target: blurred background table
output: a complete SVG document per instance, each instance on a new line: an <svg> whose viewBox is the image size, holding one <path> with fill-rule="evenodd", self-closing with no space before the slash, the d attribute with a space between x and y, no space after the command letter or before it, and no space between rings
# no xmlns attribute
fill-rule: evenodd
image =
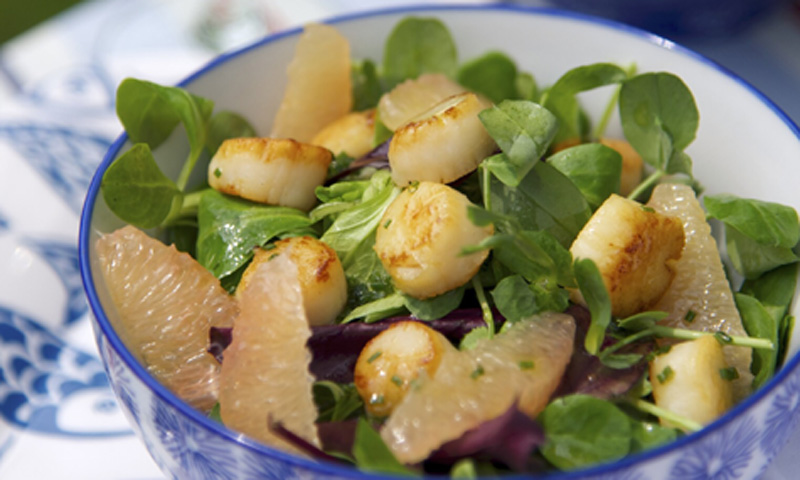
<svg viewBox="0 0 800 480"><path fill-rule="evenodd" d="M77 265L77 225L85 190L106 149L121 130L113 111L115 86L125 77L134 76L168 84L177 82L221 52L236 48L264 35L333 15L412 3L407 0L294 0L290 1L250 0L0 0L0 168L0 343L0 478L11 480L76 478L114 480L163 478L117 408L96 355ZM704 54L751 83L796 122L800 122L800 8L787 0L740 30L722 35L676 35L672 40ZM775 480L796 478L800 460L793 454L800 446L800 434L796 434L763 478ZM530 0L524 4L549 5L545 0ZM461 1L457 3L491 3L487 0Z"/></svg>

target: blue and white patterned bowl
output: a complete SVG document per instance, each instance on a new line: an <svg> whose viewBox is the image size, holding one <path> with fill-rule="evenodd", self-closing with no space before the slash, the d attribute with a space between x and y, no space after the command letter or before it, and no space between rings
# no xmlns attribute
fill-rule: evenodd
<svg viewBox="0 0 800 480"><path fill-rule="evenodd" d="M509 53L524 70L533 72L541 86L550 84L562 73L575 66L601 61L638 65L639 71L665 70L678 74L692 89L702 116L697 138L688 151L695 163L695 172L710 193L733 192L743 196L789 204L800 210L800 199L795 184L800 175L800 131L776 106L739 78L698 55L651 34L603 20L554 10L501 7L425 7L371 13L331 20L351 41L353 57L380 59L383 40L394 24L406 15L438 16L453 31L462 61L493 49ZM102 174L127 144L124 134L110 149L90 187L80 226L80 261L86 291L94 319L98 345L114 389L129 419L158 464L170 477L183 479L308 478L377 478L351 469L305 460L268 448L204 417L155 381L125 348L108 319L117 314L108 298L93 246L99 235L122 226L109 211L98 191ZM672 444L610 464L558 475L553 478L678 479L690 478L749 479L760 474L784 444L800 417L800 341L794 340L786 364L767 385L700 433L689 435ZM214 99L218 107L241 112L253 122L258 132L269 131L270 120L285 87L285 68L292 55L298 32L291 30L217 59L181 84L198 94ZM174 138L158 151L163 170L174 174L180 166L170 158L183 158L187 147ZM607 98L585 98L589 112L599 116ZM797 291L793 315L800 315Z"/></svg>

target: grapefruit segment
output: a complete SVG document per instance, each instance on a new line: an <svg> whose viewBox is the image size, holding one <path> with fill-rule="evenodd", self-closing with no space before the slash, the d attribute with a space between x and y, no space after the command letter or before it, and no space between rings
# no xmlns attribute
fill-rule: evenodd
<svg viewBox="0 0 800 480"><path fill-rule="evenodd" d="M319 441L315 423L317 412L312 393L314 378L309 372L311 354L305 345L311 333L304 309L297 268L291 260L290 250L286 250L269 261L260 263L255 271L251 273L246 286L239 296L241 312L234 322L232 343L226 348L220 378L220 414L225 425L271 446L300 455L305 454L269 429L269 422L278 422L295 434L318 447Z"/></svg>
<svg viewBox="0 0 800 480"><path fill-rule="evenodd" d="M721 331L729 335L747 336L721 261L719 251L704 212L691 187L677 184L662 184L655 188L648 205L660 213L678 217L683 222L685 245L680 259L673 265L675 276L670 286L652 309L669 312L669 316L661 323L672 327L711 332ZM739 401L751 392L752 376L750 369L752 350L746 347L724 346L726 364L737 369L739 378L733 381L735 400Z"/></svg>
<svg viewBox="0 0 800 480"><path fill-rule="evenodd" d="M220 285L217 279L188 254L177 251L173 245L169 247L130 225L98 239L96 248L104 278L118 315L110 314L109 320L125 344L155 378L194 407L204 411L208 410L217 402L219 363L207 352L209 327L230 326L237 313L237 304Z"/></svg>
<svg viewBox="0 0 800 480"><path fill-rule="evenodd" d="M557 387L572 353L575 323L573 318L565 314L547 313L519 323L494 338L481 340L471 351L445 350L435 373L431 378L421 377L417 387L412 387L388 419L381 432L384 441L399 461L410 464L422 461L444 443L459 438L466 432L504 413L517 401L519 409L530 417L535 417L546 405L552 393Z"/></svg>

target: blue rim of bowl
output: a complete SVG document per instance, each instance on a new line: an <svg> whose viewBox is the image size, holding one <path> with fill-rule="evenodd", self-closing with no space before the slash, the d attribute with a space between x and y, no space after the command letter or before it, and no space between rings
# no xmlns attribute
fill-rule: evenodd
<svg viewBox="0 0 800 480"><path fill-rule="evenodd" d="M153 378L125 347L106 317L98 297L92 276L89 257L92 213L99 194L102 175L118 154L128 139L124 132L109 148L90 183L80 220L79 237L79 254L81 275L89 304L97 324L109 343L137 377L163 401L203 427L224 438L247 448L255 453L266 455L295 466L325 474L368 479L396 477L392 475L362 472L353 467L304 459L267 446L240 434L207 417L184 402ZM800 142L800 129L784 112L759 90L728 69L698 53L653 33L612 20L555 8L502 4L480 5L433 5L429 4L372 10L327 18L323 23L334 24L378 16L455 11L491 11L512 12L535 16L555 17L597 25L622 32L679 53L714 69L740 84L773 112L794 134ZM685 436L667 444L625 457L619 460L568 472L551 472L534 476L535 478L567 480L592 475L606 475L673 452L713 434L748 410L781 384L800 364L800 353L796 353L765 385L702 430ZM299 34L303 28L298 27L266 37L242 48L220 55L177 84L185 88L199 77L233 59L277 40ZM507 474L503 478L514 479L531 478L531 475Z"/></svg>

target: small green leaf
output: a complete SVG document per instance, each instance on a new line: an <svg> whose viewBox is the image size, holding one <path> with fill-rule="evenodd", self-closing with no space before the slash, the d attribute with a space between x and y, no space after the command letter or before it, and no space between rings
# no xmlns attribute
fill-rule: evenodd
<svg viewBox="0 0 800 480"><path fill-rule="evenodd" d="M494 103L498 103L504 100L518 98L517 82L518 78L516 65L508 56L499 52L493 51L464 63L458 71L457 79L460 84L466 87L471 91L483 94Z"/></svg>
<svg viewBox="0 0 800 480"><path fill-rule="evenodd" d="M157 165L147 144L138 143L119 157L109 166L102 179L101 188L104 200L111 210L122 220L143 229L152 228L162 225L175 213L179 210L182 204L183 194L173 181L166 177Z"/></svg>
<svg viewBox="0 0 800 480"><path fill-rule="evenodd" d="M583 137L587 130L585 123L585 115L581 109L576 96L578 93L609 85L620 83L627 78L627 72L619 66L607 63L594 64L576 67L562 75L542 96L542 105L555 115L559 123L559 130L555 142Z"/></svg>
<svg viewBox="0 0 800 480"><path fill-rule="evenodd" d="M459 348L461 350L469 350L474 348L480 341L484 339L488 339L492 337L492 333L487 326L477 327L472 330L463 337L460 343Z"/></svg>
<svg viewBox="0 0 800 480"><path fill-rule="evenodd" d="M547 460L560 469L569 470L621 458L628 454L631 448L632 430L631 423L628 416L612 403L586 395L570 395L552 401L539 416L539 420L544 428L547 440L541 452Z"/></svg>
<svg viewBox="0 0 800 480"><path fill-rule="evenodd" d="M212 116L207 128L206 141L206 147L210 154L213 156L224 141L229 139L245 137L255 137L256 133L254 128L250 124L244 117L236 113L229 111L222 111Z"/></svg>
<svg viewBox="0 0 800 480"><path fill-rule="evenodd" d="M604 339L606 330L611 320L611 301L601 275L595 263L590 259L576 259L574 263L575 276L581 293L588 306L591 313L591 323L585 339L585 348L591 354L596 355Z"/></svg>
<svg viewBox="0 0 800 480"><path fill-rule="evenodd" d="M371 472L389 473L398 475L411 476L415 474L396 459L384 442L381 437L369 424L363 417L359 417L357 425L353 447L353 456L358 467L364 471Z"/></svg>
<svg viewBox="0 0 800 480"><path fill-rule="evenodd" d="M593 213L588 203L575 185L562 173L546 162L537 161L531 170L522 180L517 188L513 188L492 177L490 183L491 211L513 218L526 231L544 230L556 238L561 245L567 249Z"/></svg>
<svg viewBox="0 0 800 480"><path fill-rule="evenodd" d="M354 384L340 384L330 381L318 381L313 384L312 390L314 401L319 414L316 422L334 422L347 420L356 416L363 412L363 402Z"/></svg>
<svg viewBox="0 0 800 480"><path fill-rule="evenodd" d="M578 188L592 207L596 209L613 193L619 193L622 168L622 156L613 149L598 143L591 143L574 146L561 151L548 158L547 162L569 178Z"/></svg>
<svg viewBox="0 0 800 480"><path fill-rule="evenodd" d="M367 303L362 304L351 310L340 323L347 323L357 319L362 318L365 323L371 323L404 311L405 301L405 297L398 292Z"/></svg>
<svg viewBox="0 0 800 480"><path fill-rule="evenodd" d="M199 231L197 245L197 260L219 279L232 273L252 257L254 247L262 246L275 237L292 232L299 233L307 233L312 223L304 212L292 208L261 205L234 197L228 197L214 190L209 190L202 195L198 212Z"/></svg>
<svg viewBox="0 0 800 480"><path fill-rule="evenodd" d="M460 305L464 295L465 287L459 287L432 298L422 300L404 294L404 305L417 319L428 321L442 318Z"/></svg>
<svg viewBox="0 0 800 480"><path fill-rule="evenodd" d="M516 187L545 153L557 129L557 120L550 112L537 103L524 100L504 100L499 104L481 112L479 118L502 151L504 155L496 155L484 161L484 165L507 186Z"/></svg>
<svg viewBox="0 0 800 480"><path fill-rule="evenodd" d="M656 423L640 421L631 419L631 431L632 435L631 450L632 453L644 451L673 441L677 438L679 433L677 429L662 426Z"/></svg>
<svg viewBox="0 0 800 480"><path fill-rule="evenodd" d="M781 266L797 262L800 259L791 248L776 246L771 246L758 243L751 238L741 233L733 226L725 225L725 239L728 256L734 268L747 279L754 279L769 271Z"/></svg>
<svg viewBox="0 0 800 480"><path fill-rule="evenodd" d="M794 208L776 203L736 197L732 195L722 194L704 197L704 205L710 218L715 218L734 228L743 235L762 245L776 247L793 248L800 240L800 223L797 213Z"/></svg>
<svg viewBox="0 0 800 480"><path fill-rule="evenodd" d="M352 65L351 72L353 99L353 111L361 111L373 108L377 105L380 98L383 92L377 70L375 64L370 60L365 60L361 61L354 61Z"/></svg>
<svg viewBox="0 0 800 480"><path fill-rule="evenodd" d="M648 164L660 170L667 170L669 161L676 152L683 151L695 138L699 120L698 110L691 92L681 79L672 74L660 72L640 74L623 82L620 92L619 107L622 126L626 138Z"/></svg>
<svg viewBox="0 0 800 480"><path fill-rule="evenodd" d="M777 346L779 342L780 326L779 321L754 297L738 292L735 296L736 305L741 315L743 325L749 336L763 338L770 340ZM772 377L776 369L778 358L778 348L772 350L760 349L753 349L751 367L751 371L754 376L752 385L755 390L761 386Z"/></svg>
<svg viewBox="0 0 800 480"><path fill-rule="evenodd" d="M446 26L439 20L432 18L406 17L397 24L389 35L385 45L383 59L383 73L388 89L409 78L415 78L424 73L443 73L451 78L455 76L457 68L457 53L455 44Z"/></svg>

